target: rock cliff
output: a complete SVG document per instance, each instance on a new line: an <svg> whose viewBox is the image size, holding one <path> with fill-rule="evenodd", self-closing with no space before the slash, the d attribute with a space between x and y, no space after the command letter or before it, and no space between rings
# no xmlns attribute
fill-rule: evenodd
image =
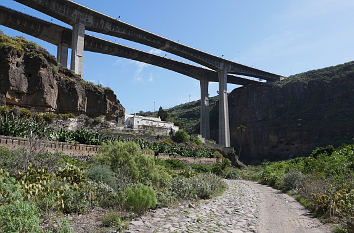
<svg viewBox="0 0 354 233"><path fill-rule="evenodd" d="M295 156L307 155L316 147L330 145L338 146L344 143L353 143L354 133L354 61L345 64L295 75L272 85L247 86L233 90L229 95L231 142L237 153L241 149L241 160L248 162L259 162L265 160L277 160L289 158ZM211 112L211 122L217 122L217 105ZM212 136L217 139L217 125L212 124ZM239 126L246 126L243 132Z"/></svg>
<svg viewBox="0 0 354 233"><path fill-rule="evenodd" d="M101 87L85 81L81 77L74 74L65 68L59 66L54 56L50 55L46 50L33 43L21 38L14 38L4 35L0 35L0 105L10 105L24 107L33 109L37 111L50 111L58 113L64 113L85 114L91 117L96 117L104 114L108 120L116 120L121 121L124 117L125 110L111 89Z"/></svg>

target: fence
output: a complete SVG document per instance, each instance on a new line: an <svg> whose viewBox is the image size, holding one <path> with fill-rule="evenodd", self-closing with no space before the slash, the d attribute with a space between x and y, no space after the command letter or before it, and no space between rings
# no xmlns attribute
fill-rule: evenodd
<svg viewBox="0 0 354 233"><path fill-rule="evenodd" d="M34 148L38 151L49 152L61 152L69 156L82 158L83 157L91 157L97 155L101 147L102 146L92 145L78 144L62 142L50 141L34 139L22 138L6 136L0 136L0 145L11 150L21 148ZM156 158L167 160L165 159L176 159L188 163L208 164L212 164L217 162L217 158L195 158L191 157L173 156L165 153L161 153L156 156Z"/></svg>

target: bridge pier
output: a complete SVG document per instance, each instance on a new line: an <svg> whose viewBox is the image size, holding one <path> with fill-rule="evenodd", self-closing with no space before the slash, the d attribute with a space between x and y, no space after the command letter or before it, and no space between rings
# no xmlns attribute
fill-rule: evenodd
<svg viewBox="0 0 354 233"><path fill-rule="evenodd" d="M219 141L219 144L225 147L230 147L230 138L229 117L228 101L227 90L227 71L225 70L220 70L219 72L218 70L219 86L219 133L218 137Z"/></svg>
<svg viewBox="0 0 354 233"><path fill-rule="evenodd" d="M63 67L67 67L68 54L68 50L69 46L65 43L59 43L57 47L57 60Z"/></svg>
<svg viewBox="0 0 354 233"><path fill-rule="evenodd" d="M210 139L210 132L209 113L209 107L208 88L208 80L202 79L200 80L201 94L201 101L200 120L200 133L202 137L206 139Z"/></svg>
<svg viewBox="0 0 354 233"><path fill-rule="evenodd" d="M84 43L85 29L85 25L81 23L78 23L73 26L72 37L72 43L71 64L71 69L75 74L82 75L83 73L83 61Z"/></svg>

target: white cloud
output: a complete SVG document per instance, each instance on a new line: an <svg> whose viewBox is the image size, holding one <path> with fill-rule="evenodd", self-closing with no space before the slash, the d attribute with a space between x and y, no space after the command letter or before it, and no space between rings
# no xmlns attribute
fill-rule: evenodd
<svg viewBox="0 0 354 233"><path fill-rule="evenodd" d="M136 69L134 78L138 81L143 81L142 74L143 70L147 67L150 65L149 64L137 61L135 61L136 66L137 64L137 69Z"/></svg>

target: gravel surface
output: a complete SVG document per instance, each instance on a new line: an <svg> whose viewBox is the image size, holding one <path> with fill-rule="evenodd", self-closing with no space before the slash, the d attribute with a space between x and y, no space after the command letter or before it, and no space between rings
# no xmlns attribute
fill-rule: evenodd
<svg viewBox="0 0 354 233"><path fill-rule="evenodd" d="M225 180L229 187L222 195L210 200L202 200L195 204L191 204L185 203L172 208L164 208L153 210L142 216L132 220L130 224L128 232L214 232L229 232L237 233L248 232L271 233L321 233L331 232L327 227L322 225L317 219L312 217L296 200L289 196L269 187L247 181L239 180Z"/></svg>

